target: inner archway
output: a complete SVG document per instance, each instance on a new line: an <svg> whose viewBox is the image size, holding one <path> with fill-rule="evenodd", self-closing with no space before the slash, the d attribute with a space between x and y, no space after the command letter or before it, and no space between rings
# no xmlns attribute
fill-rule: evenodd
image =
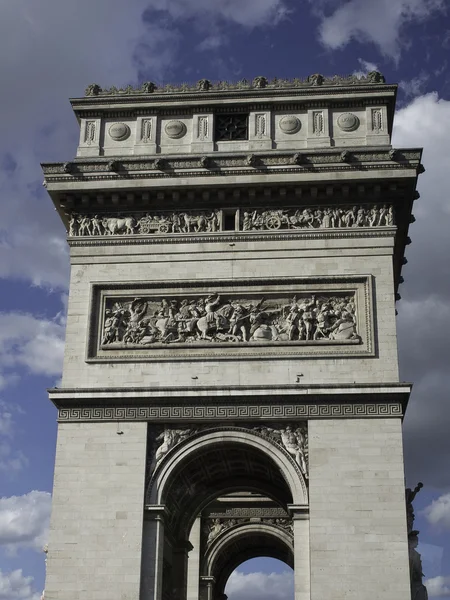
<svg viewBox="0 0 450 600"><path fill-rule="evenodd" d="M230 576L225 586L225 595L228 600L294 600L294 570L286 563L277 559L266 557L260 557L248 560L238 566Z"/></svg>
<svg viewBox="0 0 450 600"><path fill-rule="evenodd" d="M221 600L224 596L227 581L237 566L254 557L269 556L294 567L294 513L301 511L307 517L307 488L299 466L285 450L258 433L241 427L232 427L203 431L191 436L165 454L155 467L147 491L147 515L156 522L147 529L146 537L153 537L158 546L157 564L158 571L147 579L159 587L162 600Z"/></svg>

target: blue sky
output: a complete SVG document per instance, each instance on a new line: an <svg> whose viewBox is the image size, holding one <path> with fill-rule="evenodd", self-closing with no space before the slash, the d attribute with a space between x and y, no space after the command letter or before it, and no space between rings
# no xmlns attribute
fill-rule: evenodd
<svg viewBox="0 0 450 600"><path fill-rule="evenodd" d="M415 204L416 223L410 229L413 244L408 249L399 309L398 326L402 379L416 383L404 425L407 484L412 487L421 479L426 485L415 502L424 568L432 598L450 596L450 405L449 341L450 305L450 202L448 189L450 122L450 8L445 0L123 0L16 0L0 4L0 69L2 85L0 159L0 600L38 600L44 584L44 555L40 549L45 542L50 508L57 414L44 391L57 382L60 375L68 275L68 255L63 228L42 185L41 161L70 160L74 156L79 132L67 98L82 95L87 84L96 82L105 87L152 80L158 83L190 81L266 77L304 77L311 73L334 74L364 73L376 67L392 82L400 83L394 142L395 146L423 146L426 172L419 180L420 199ZM285 568L262 560L242 567L230 585L231 597L289 600L291 579L280 575Z"/></svg>

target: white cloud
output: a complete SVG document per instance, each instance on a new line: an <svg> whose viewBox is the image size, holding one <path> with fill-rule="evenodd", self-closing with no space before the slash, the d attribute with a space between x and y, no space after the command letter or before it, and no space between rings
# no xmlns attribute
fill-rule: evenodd
<svg viewBox="0 0 450 600"><path fill-rule="evenodd" d="M436 11L445 9L445 0L376 0L351 0L337 5L333 0L325 0L322 4L331 4L335 10L329 15L323 14L320 29L320 40L326 46L332 49L342 48L354 39L364 43L371 42L375 44L383 54L398 60L401 52L402 43L401 36L403 26L411 22L425 19Z"/></svg>
<svg viewBox="0 0 450 600"><path fill-rule="evenodd" d="M195 16L197 20L214 19L223 19L247 27L254 27L276 23L283 19L289 11L283 0L172 0L153 0L152 5L158 8L167 10L175 18L191 18Z"/></svg>
<svg viewBox="0 0 450 600"><path fill-rule="evenodd" d="M270 574L259 572L245 574L239 571L234 571L227 582L225 592L230 600L291 600L294 596L294 578L292 570L281 573L270 573Z"/></svg>
<svg viewBox="0 0 450 600"><path fill-rule="evenodd" d="M447 493L432 501L423 511L429 523L443 530L446 529L450 531L450 493Z"/></svg>
<svg viewBox="0 0 450 600"><path fill-rule="evenodd" d="M353 72L353 75L360 77L366 76L369 72L374 71L379 71L378 66L374 63L365 60L361 58L357 58L360 65L360 69Z"/></svg>
<svg viewBox="0 0 450 600"><path fill-rule="evenodd" d="M27 465L28 461L22 452L16 449L12 446L12 442L15 430L14 413L20 412L16 408L0 399L0 472L12 475L19 471Z"/></svg>
<svg viewBox="0 0 450 600"><path fill-rule="evenodd" d="M0 498L0 545L4 546L8 551L13 552L21 548L31 548L40 552L48 540L48 531L51 508L51 495L47 492L38 491L34 490L25 495Z"/></svg>
<svg viewBox="0 0 450 600"><path fill-rule="evenodd" d="M399 82L399 86L403 91L408 98L419 96L423 94L426 85L429 79L429 75L423 72L422 74L410 80L402 80Z"/></svg>
<svg viewBox="0 0 450 600"><path fill-rule="evenodd" d="M33 577L23 576L21 568L11 572L3 572L0 568L0 600L40 600L41 595L32 589Z"/></svg>
<svg viewBox="0 0 450 600"><path fill-rule="evenodd" d="M25 366L32 374L55 376L61 373L64 344L64 319L61 314L57 315L54 320L40 319L30 314L12 312L8 313L0 313L0 362L4 371L12 370Z"/></svg>
<svg viewBox="0 0 450 600"><path fill-rule="evenodd" d="M427 171L419 177L418 188L422 197L415 202L413 211L417 221L410 228L411 246L407 247L406 255L409 262L403 269L404 283L400 289L403 299L398 305L398 326L399 354L402 379L414 382L414 388L404 422L406 473L413 486L421 479L428 486L443 490L450 486L450 473L448 469L448 456L450 452L450 442L447 423L450 418L450 405L448 401L448 388L450 384L450 375L448 371L449 346L448 339L448 324L450 320L450 266L446 257L450 255L450 206L448 202L448 156L447 147L450 134L450 102L439 98L437 93L431 93L417 98L396 113L393 141L395 147L424 147L423 162Z"/></svg>
<svg viewBox="0 0 450 600"><path fill-rule="evenodd" d="M69 106L68 97L82 95L87 84L96 82L104 86L129 84L140 79L169 80L175 64L181 35L179 27L183 21L189 34L193 27L210 35L211 23L220 38L222 25L233 24L248 28L277 23L287 12L284 0L136 0L129 2L118 0L80 0L70 3L59 0L15 0L3 3L0 24L0 69L2 73L2 87L9 92L2 100L2 135L0 141L0 194L4 200L0 204L0 277L21 279L49 287L66 288L68 281L68 255L63 227L41 185L43 179L39 163L54 160L69 160L74 156L77 143L77 127Z"/></svg>
<svg viewBox="0 0 450 600"><path fill-rule="evenodd" d="M438 577L431 578L424 581L424 583L427 588L428 593L429 597L443 597L450 596L450 576L445 577L443 576L436 576Z"/></svg>

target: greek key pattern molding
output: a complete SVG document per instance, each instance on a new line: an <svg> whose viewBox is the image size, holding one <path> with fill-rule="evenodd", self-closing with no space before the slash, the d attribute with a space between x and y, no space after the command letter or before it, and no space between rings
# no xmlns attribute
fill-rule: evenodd
<svg viewBox="0 0 450 600"><path fill-rule="evenodd" d="M302 419L325 418L397 417L403 416L402 405L398 402L382 403L323 404L309 404L251 405L229 406L225 405L203 406L116 406L60 408L58 412L58 422L135 421L178 421L182 420L201 421L209 421L219 419L232 420L265 419Z"/></svg>

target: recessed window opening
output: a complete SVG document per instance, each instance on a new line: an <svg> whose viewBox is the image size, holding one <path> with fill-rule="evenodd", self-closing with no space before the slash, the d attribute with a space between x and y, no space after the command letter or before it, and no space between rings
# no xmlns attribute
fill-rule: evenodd
<svg viewBox="0 0 450 600"><path fill-rule="evenodd" d="M226 231L235 231L236 227L236 212L234 211L226 211L223 215L223 229Z"/></svg>

